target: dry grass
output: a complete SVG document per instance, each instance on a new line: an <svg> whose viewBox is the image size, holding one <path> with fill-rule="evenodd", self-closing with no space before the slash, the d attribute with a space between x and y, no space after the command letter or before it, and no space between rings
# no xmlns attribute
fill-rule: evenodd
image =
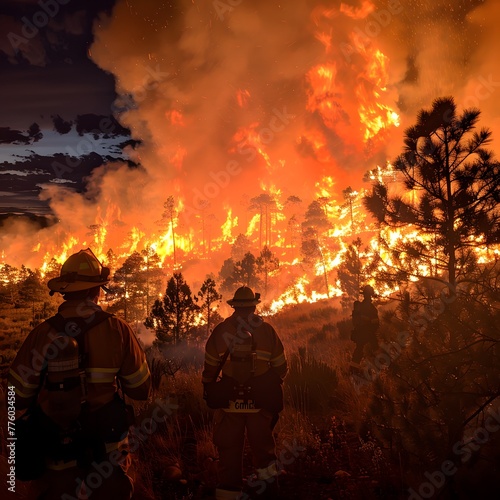
<svg viewBox="0 0 500 500"><path fill-rule="evenodd" d="M324 302L292 307L269 319L282 339L290 364L290 370L284 384L285 406L275 430L278 457L283 459L285 472L280 479L284 498L317 499L340 498L400 498L393 486L399 481L391 475L392 466L378 443L370 436L367 410L370 398L369 387L357 393L349 380L348 367L354 345L348 338L349 323L340 308ZM171 398L178 402L179 408L157 426L136 451L136 486L135 499L194 499L209 498L215 487L217 454L212 442L212 411L207 408L202 398L201 374L203 357L203 343L155 354L155 397L147 403L135 403L138 424L150 417L156 406L156 398ZM16 332L10 330L9 341L1 346L8 358L12 355L23 339L19 327ZM6 321L11 326L26 321L26 312L19 311L14 318L0 317L0 321ZM248 449L244 460L245 474L252 474ZM171 371L172 362L177 369Z"/></svg>

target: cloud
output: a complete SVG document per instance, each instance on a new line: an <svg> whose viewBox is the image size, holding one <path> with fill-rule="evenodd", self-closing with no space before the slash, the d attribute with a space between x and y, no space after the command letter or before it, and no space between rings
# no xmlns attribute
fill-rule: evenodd
<svg viewBox="0 0 500 500"><path fill-rule="evenodd" d="M39 141L43 136L37 123L33 123L28 129L27 131L23 132L6 127L0 127L0 144L23 144L27 145Z"/></svg>
<svg viewBox="0 0 500 500"><path fill-rule="evenodd" d="M50 118L52 118L54 126L54 130L55 130L62 135L67 134L71 130L73 123L72 121L66 121L58 115L54 115Z"/></svg>

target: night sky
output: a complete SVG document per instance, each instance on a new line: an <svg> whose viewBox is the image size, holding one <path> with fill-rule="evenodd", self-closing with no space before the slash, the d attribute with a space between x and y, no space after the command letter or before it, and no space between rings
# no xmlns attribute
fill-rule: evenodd
<svg viewBox="0 0 500 500"><path fill-rule="evenodd" d="M40 201L38 195L44 184L58 183L80 190L84 189L83 179L93 168L113 159L125 158L121 146L130 139L129 131L115 121L113 103L116 98L114 76L100 69L89 57L89 49L93 40L93 25L101 16L110 15L114 0L79 0L46 2L9 0L0 3L0 78L0 212L30 212L41 214L49 212L48 200Z"/></svg>

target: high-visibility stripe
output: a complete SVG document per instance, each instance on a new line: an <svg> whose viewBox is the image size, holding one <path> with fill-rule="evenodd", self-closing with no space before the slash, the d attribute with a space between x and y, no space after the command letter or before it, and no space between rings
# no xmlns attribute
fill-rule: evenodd
<svg viewBox="0 0 500 500"><path fill-rule="evenodd" d="M129 441L129 439L128 434L124 439L118 442L106 443L105 442L105 447L106 453L110 453L112 451L116 450L125 451L123 450L128 451Z"/></svg>
<svg viewBox="0 0 500 500"><path fill-rule="evenodd" d="M283 353L278 356L270 360L271 365L274 367L280 366L280 365L284 364L286 360L284 354L285 353Z"/></svg>
<svg viewBox="0 0 500 500"><path fill-rule="evenodd" d="M135 388L143 384L147 380L150 375L148 366L145 360L141 367L137 371L130 375L122 376L121 377L124 387L131 389Z"/></svg>
<svg viewBox="0 0 500 500"><path fill-rule="evenodd" d="M213 366L217 366L218 365L220 361L220 357L218 356L216 357L207 352L205 352L205 362Z"/></svg>
<svg viewBox="0 0 500 500"><path fill-rule="evenodd" d="M23 380L21 376L16 373L13 369L9 369L9 375L10 375L19 382L21 383L24 388L29 389L36 389L38 388L38 384L31 384ZM39 377L40 373L40 372L36 373L33 374Z"/></svg>
<svg viewBox="0 0 500 500"><path fill-rule="evenodd" d="M132 384L125 382L123 383L124 387L131 389L138 387L147 381L150 375L148 371L147 373L145 373L143 377L139 380L136 383Z"/></svg>
<svg viewBox="0 0 500 500"><path fill-rule="evenodd" d="M14 386L14 391L16 394L18 396L25 399L29 399L36 395L37 391L36 389L33 390L28 393L25 393L21 391L18 387Z"/></svg>
<svg viewBox="0 0 500 500"><path fill-rule="evenodd" d="M79 367L78 363L78 359L68 359L70 360L56 361L49 361L48 366L48 371L52 373L53 372L62 372L72 370L77 370Z"/></svg>
<svg viewBox="0 0 500 500"><path fill-rule="evenodd" d="M112 368L104 368L98 367L100 368L88 368L85 370L89 373L93 372L106 373L111 373L115 374L118 372L119 368L116 367Z"/></svg>
<svg viewBox="0 0 500 500"><path fill-rule="evenodd" d="M118 371L118 368L100 368L96 369L96 368L86 370L87 377L87 381L91 383L113 383L115 379L115 376Z"/></svg>
<svg viewBox="0 0 500 500"><path fill-rule="evenodd" d="M215 367L219 365L220 364L220 360L214 361L211 359L209 359L205 358L205 364L211 366Z"/></svg>
<svg viewBox="0 0 500 500"><path fill-rule="evenodd" d="M279 473L276 462L272 462L268 467L259 469L256 470L258 479L261 480L267 480L278 475Z"/></svg>
<svg viewBox="0 0 500 500"><path fill-rule="evenodd" d="M271 357L271 352L268 351L256 350L257 359L263 360L265 361L269 361Z"/></svg>

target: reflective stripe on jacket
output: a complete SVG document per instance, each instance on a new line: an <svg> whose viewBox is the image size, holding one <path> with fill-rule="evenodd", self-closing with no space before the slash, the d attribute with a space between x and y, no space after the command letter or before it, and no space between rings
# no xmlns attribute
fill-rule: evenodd
<svg viewBox="0 0 500 500"><path fill-rule="evenodd" d="M90 409L98 408L112 400L117 388L117 379L119 380L125 393L130 397L137 400L148 399L150 384L150 375L144 352L130 326L119 318L113 316L85 332L87 399ZM26 408L37 394L40 383L40 375L46 358L53 356L53 346L49 347L51 342L60 334L45 321L35 328L27 337L17 354L10 368L7 382L14 386L16 394L16 408L20 410ZM80 317L88 318L101 308L92 301L64 301L59 308L59 313L66 318ZM40 403L43 409L47 401L47 392L43 387L40 394Z"/></svg>
<svg viewBox="0 0 500 500"><path fill-rule="evenodd" d="M205 361L202 380L205 384L214 380L220 361L228 347L236 345L247 337L241 333L248 330L252 333L256 348L255 376L264 374L271 366L280 377L284 378L287 372L287 364L282 343L273 327L258 316L252 313L248 318L243 319L234 314L216 326L206 344L205 353ZM229 357L222 369L222 373L232 377L234 368Z"/></svg>

